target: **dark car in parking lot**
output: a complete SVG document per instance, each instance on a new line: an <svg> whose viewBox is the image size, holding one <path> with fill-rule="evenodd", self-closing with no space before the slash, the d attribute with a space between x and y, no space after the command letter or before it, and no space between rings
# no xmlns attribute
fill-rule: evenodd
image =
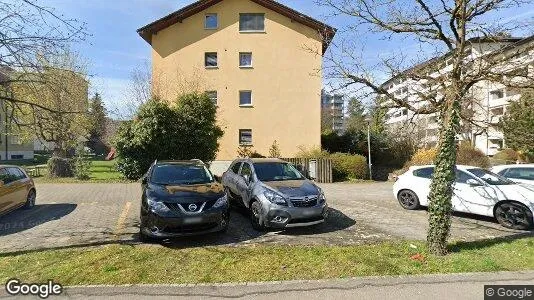
<svg viewBox="0 0 534 300"><path fill-rule="evenodd" d="M28 209L35 205L36 197L36 189L33 181L23 169L17 166L0 165L0 215L2 215L22 207Z"/></svg>
<svg viewBox="0 0 534 300"><path fill-rule="evenodd" d="M227 197L221 184L217 182L205 164L197 159L189 161L167 161L155 162L142 179L142 195L140 221L140 234L141 240L145 241L183 236L227 231L229 217L229 207Z"/></svg>

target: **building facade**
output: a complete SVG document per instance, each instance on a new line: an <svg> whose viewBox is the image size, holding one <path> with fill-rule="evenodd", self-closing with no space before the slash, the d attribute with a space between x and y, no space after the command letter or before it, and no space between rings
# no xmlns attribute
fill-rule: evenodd
<svg viewBox="0 0 534 300"><path fill-rule="evenodd" d="M459 140L469 140L477 148L487 155L492 156L506 147L503 133L497 126L501 118L506 112L507 107L510 103L519 99L521 95L521 90L517 88L507 87L499 83L486 80L477 82L470 90L470 104L469 108L472 112L472 125L464 122L462 132L458 137ZM477 58L498 54L508 58L497 66L507 72L518 70L525 73L524 77L532 77L534 70L534 36L524 38L470 39L471 46L467 50L467 56L476 64ZM406 108L391 108L386 115L386 124L390 130L400 132L409 133L420 142L420 147L431 147L437 145L439 133L438 114L418 115ZM396 97L406 99L416 107L420 107L426 104L418 95L428 89L424 82L401 76L397 76L386 81L382 86L390 93ZM411 72L424 68L428 69L429 65L433 66L436 74L445 74L452 70L451 59L445 55L412 68Z"/></svg>
<svg viewBox="0 0 534 300"><path fill-rule="evenodd" d="M322 82L322 56L335 32L333 28L271 0L200 0L142 28L137 31L152 47L153 92L167 101L174 101L178 95L193 91L207 92L218 107L218 122L224 131L217 158L221 160L235 159L239 145L251 145L255 151L265 155L276 139L283 156L293 156L301 145L308 148L320 146L320 102Z"/></svg>
<svg viewBox="0 0 534 300"><path fill-rule="evenodd" d="M34 158L33 144L31 143L24 142L17 133L17 126L13 123L13 119L9 107L5 101L6 100L0 100L0 160L9 160L32 159ZM8 82L13 71L5 68L0 68L0 82ZM6 85L0 85L0 93L9 93L9 90L6 83Z"/></svg>
<svg viewBox="0 0 534 300"><path fill-rule="evenodd" d="M329 129L335 132L339 133L343 133L346 129L345 118L345 100L343 95L337 94L329 94L323 90L321 97L321 108L323 121L328 123ZM323 124L324 127L328 124Z"/></svg>

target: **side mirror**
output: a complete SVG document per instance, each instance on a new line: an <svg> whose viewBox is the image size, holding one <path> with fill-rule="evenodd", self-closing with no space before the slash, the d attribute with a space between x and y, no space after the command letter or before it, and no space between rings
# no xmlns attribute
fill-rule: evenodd
<svg viewBox="0 0 534 300"><path fill-rule="evenodd" d="M221 177L217 175L213 175L214 178L216 182L222 183L221 182L222 177L221 179Z"/></svg>
<svg viewBox="0 0 534 300"><path fill-rule="evenodd" d="M243 177L245 181L247 184L250 183L250 175L246 174L244 175L243 176Z"/></svg>
<svg viewBox="0 0 534 300"><path fill-rule="evenodd" d="M142 184L145 185L148 183L148 179L146 176L142 178L141 181Z"/></svg>
<svg viewBox="0 0 534 300"><path fill-rule="evenodd" d="M469 179L465 182L469 185L473 187L480 186L482 186L482 184L478 181L474 179Z"/></svg>

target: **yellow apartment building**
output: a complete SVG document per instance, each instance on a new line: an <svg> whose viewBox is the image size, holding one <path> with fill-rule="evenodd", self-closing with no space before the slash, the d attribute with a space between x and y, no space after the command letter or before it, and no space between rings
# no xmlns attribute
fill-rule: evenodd
<svg viewBox="0 0 534 300"><path fill-rule="evenodd" d="M322 57L335 33L335 29L275 1L269 0L200 0L139 29L138 34L152 46L152 57L153 92L169 102L175 100L179 94L194 91L207 92L218 107L218 121L225 133L221 140L217 160L233 160L237 155L237 148L241 145L252 145L254 150L265 156L276 139L283 157L292 157L298 150L299 146L310 148L320 146L321 124L320 120L322 77Z"/></svg>

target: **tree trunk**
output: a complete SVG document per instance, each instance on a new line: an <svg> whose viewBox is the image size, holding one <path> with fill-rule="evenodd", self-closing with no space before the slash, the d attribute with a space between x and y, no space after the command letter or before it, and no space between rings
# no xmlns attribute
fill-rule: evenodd
<svg viewBox="0 0 534 300"><path fill-rule="evenodd" d="M56 146L53 151L53 155L54 157L65 158L67 157L66 150L65 150L61 148Z"/></svg>
<svg viewBox="0 0 534 300"><path fill-rule="evenodd" d="M429 226L427 238L428 248L431 253L438 255L445 255L447 252L447 240L450 232L452 204L452 196L453 192L452 187L455 179L456 163L456 152L457 148L456 133L460 123L459 113L460 109L460 100L456 95L451 102L446 106L443 113L441 131L439 143L439 151L435 161L435 167L434 176L431 185L431 190L429 196L429 204L428 208L429 216Z"/></svg>

